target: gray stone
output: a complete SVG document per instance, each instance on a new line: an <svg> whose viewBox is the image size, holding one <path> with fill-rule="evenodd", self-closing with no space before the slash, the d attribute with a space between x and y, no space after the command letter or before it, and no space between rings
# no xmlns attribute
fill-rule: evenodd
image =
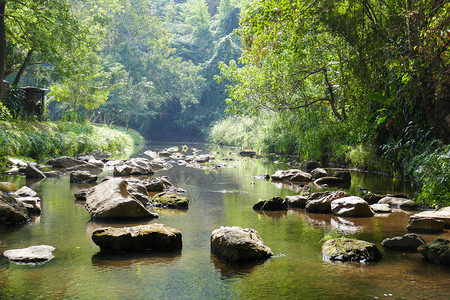
<svg viewBox="0 0 450 300"><path fill-rule="evenodd" d="M290 169L288 170L279 170L274 173L276 174L271 175L272 180L275 181L311 181L312 179L312 175L298 169Z"/></svg>
<svg viewBox="0 0 450 300"><path fill-rule="evenodd" d="M426 259L434 263L443 265L450 266L450 241L444 238L436 238L432 243L418 247L418 252Z"/></svg>
<svg viewBox="0 0 450 300"><path fill-rule="evenodd" d="M352 261L367 262L377 260L381 258L382 254L374 244L365 241L353 239L345 238L339 238L335 239L332 239L325 242L322 247L322 252L324 260L343 261Z"/></svg>
<svg viewBox="0 0 450 300"><path fill-rule="evenodd" d="M133 158L129 160L125 163L125 164L131 167L132 167L131 175L150 175L154 173L153 169L152 168L152 162L145 158Z"/></svg>
<svg viewBox="0 0 450 300"><path fill-rule="evenodd" d="M53 159L51 159L46 163L56 168L67 168L75 166L82 165L86 164L86 162L79 160L77 160L68 156L64 156Z"/></svg>
<svg viewBox="0 0 450 300"><path fill-rule="evenodd" d="M7 158L8 162L13 165L24 168L27 166L27 165L28 164L23 161L19 159L11 158L9 158L11 157Z"/></svg>
<svg viewBox="0 0 450 300"><path fill-rule="evenodd" d="M383 198L378 201L378 204L388 204L392 207L397 207L402 209L411 210L415 210L418 208L418 204L415 202L411 200L405 198L393 197L388 196Z"/></svg>
<svg viewBox="0 0 450 300"><path fill-rule="evenodd" d="M128 176L132 174L133 168L130 166L124 164L122 165L114 166L113 175L116 176Z"/></svg>
<svg viewBox="0 0 450 300"><path fill-rule="evenodd" d="M7 250L2 255L12 262L22 264L31 264L48 262L55 257L51 254L55 249L54 247L46 245L41 245L37 246L31 246L27 248Z"/></svg>
<svg viewBox="0 0 450 300"><path fill-rule="evenodd" d="M345 217L370 217L374 215L374 213L366 201L359 197L355 196L348 196L350 197L345 197L335 200L331 201L331 210L334 215Z"/></svg>
<svg viewBox="0 0 450 300"><path fill-rule="evenodd" d="M302 195L295 195L291 196L287 196L286 195L285 200L287 203L288 207L295 208L305 208L306 204L308 200L308 196Z"/></svg>
<svg viewBox="0 0 450 300"><path fill-rule="evenodd" d="M46 177L47 178L52 178L59 177L61 173L59 171L55 171L55 170L53 171L48 171L44 172L44 174Z"/></svg>
<svg viewBox="0 0 450 300"><path fill-rule="evenodd" d="M100 167L100 166L95 165L88 162L84 162L86 163L82 165L78 165L66 168L66 171L70 172L71 171L88 171L101 172L101 171L103 168L103 166Z"/></svg>
<svg viewBox="0 0 450 300"><path fill-rule="evenodd" d="M213 231L211 235L211 250L214 255L223 260L230 262L235 262L254 261L263 260L273 256L272 250L264 244L258 233L254 229L248 228L244 229L240 227L235 226L233 227L221 227Z"/></svg>
<svg viewBox="0 0 450 300"><path fill-rule="evenodd" d="M259 210L274 211L283 210L287 209L288 205L288 202L280 197L273 197L265 200L261 200L254 205L253 208L255 210Z"/></svg>
<svg viewBox="0 0 450 300"><path fill-rule="evenodd" d="M319 179L317 178L327 177L328 175L328 174L325 169L320 168L316 168L312 170L311 173L313 179Z"/></svg>
<svg viewBox="0 0 450 300"><path fill-rule="evenodd" d="M320 163L316 161L308 161L303 164L303 168L308 172L309 172L315 169L320 167Z"/></svg>
<svg viewBox="0 0 450 300"><path fill-rule="evenodd" d="M24 223L30 220L29 215L26 208L24 204L18 201L10 195L0 190L0 224L17 224Z"/></svg>
<svg viewBox="0 0 450 300"><path fill-rule="evenodd" d="M439 232L443 231L444 227L444 222L442 221L430 218L421 218L417 219L410 219L409 223L406 229L411 232L433 233Z"/></svg>
<svg viewBox="0 0 450 300"><path fill-rule="evenodd" d="M41 199L38 197L26 196L28 197L17 197L16 199L17 201L22 203L25 204L26 207L29 214L37 215L41 214Z"/></svg>
<svg viewBox="0 0 450 300"><path fill-rule="evenodd" d="M108 227L96 229L92 234L92 239L95 244L99 246L101 251L122 252L153 251L179 251L182 247L182 235L180 231L162 224L153 223L153 224L142 225L131 227L116 228Z"/></svg>
<svg viewBox="0 0 450 300"><path fill-rule="evenodd" d="M96 183L96 182L98 178L96 175L94 175L87 171L75 171L70 173L70 183L75 183L92 184Z"/></svg>
<svg viewBox="0 0 450 300"><path fill-rule="evenodd" d="M417 248L420 246L425 245L425 241L418 235L413 233L410 233L399 236L391 238L384 239L381 243L382 247L395 250L417 252Z"/></svg>
<svg viewBox="0 0 450 300"><path fill-rule="evenodd" d="M111 178L90 189L89 190L86 196L86 202L85 206L89 213L93 219L149 219L156 218L157 215L147 210L140 201L136 200L127 190L128 182L119 178Z"/></svg>
<svg viewBox="0 0 450 300"><path fill-rule="evenodd" d="M371 209L376 213L392 213L392 209L390 208L389 204L374 204L370 205Z"/></svg>
<svg viewBox="0 0 450 300"><path fill-rule="evenodd" d="M326 194L321 198L314 200L308 200L305 207L306 211L313 213L331 213L331 202L334 200L341 198L346 197L346 196L345 192L341 191L336 191L328 194L329 195Z"/></svg>
<svg viewBox="0 0 450 300"><path fill-rule="evenodd" d="M90 189L83 189L79 191L74 194L75 197L77 201L86 201L86 196L89 190Z"/></svg>
<svg viewBox="0 0 450 300"><path fill-rule="evenodd" d="M435 211L424 211L413 215L409 218L412 219L429 218L439 220L444 222L444 227L449 228L450 228L450 207L445 207Z"/></svg>
<svg viewBox="0 0 450 300"><path fill-rule="evenodd" d="M43 172L34 166L32 165L28 165L25 170L26 179L27 178L31 178L42 179L46 178L46 177Z"/></svg>
<svg viewBox="0 0 450 300"><path fill-rule="evenodd" d="M21 197L33 197L37 196L37 193L33 190L27 186L23 186L12 194Z"/></svg>

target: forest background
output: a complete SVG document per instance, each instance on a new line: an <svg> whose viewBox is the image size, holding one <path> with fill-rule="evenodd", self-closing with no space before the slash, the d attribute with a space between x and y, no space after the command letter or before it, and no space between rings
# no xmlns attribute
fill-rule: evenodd
<svg viewBox="0 0 450 300"><path fill-rule="evenodd" d="M412 181L417 185L419 201L436 206L450 204L449 171L450 146L450 70L448 44L450 40L450 2L445 0L357 0L353 1L275 0L106 0L102 1L42 0L0 0L0 75L12 84L7 108L1 107L1 119L30 121L21 109L21 90L16 87L29 85L49 89L46 111L48 120L87 121L136 129L148 139L174 141L203 140L285 154L298 154L301 158L328 161L365 169L386 172Z"/></svg>

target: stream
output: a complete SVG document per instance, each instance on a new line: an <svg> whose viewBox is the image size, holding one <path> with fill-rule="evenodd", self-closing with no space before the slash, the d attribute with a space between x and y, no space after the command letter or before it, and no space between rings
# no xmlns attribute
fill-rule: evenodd
<svg viewBox="0 0 450 300"><path fill-rule="evenodd" d="M54 259L44 264L32 265L17 265L0 256L0 299L265 299L450 299L450 268L425 262L420 254L389 251L381 248L381 241L386 238L405 234L409 216L415 212L396 210L390 214L379 214L370 218L342 218L326 214L311 214L302 209L291 209L279 212L256 212L251 207L260 199L299 194L301 187L297 185L260 180L251 177L265 173L273 174L276 170L292 168L283 157L243 158L234 149L204 144L188 144L187 155L197 148L216 157L214 163L223 164L220 168L208 170L191 168L173 163L173 169L155 172L154 177L167 176L175 186L187 190L183 195L190 199L188 210L151 209L159 215L159 219L138 223L101 223L91 221L83 202L76 202L73 194L87 185L70 184L68 175L36 181L26 181L24 177L0 175L0 181L10 181L19 186L27 185L37 192L42 201L42 213L28 224L17 226L0 225L0 252L35 245L50 245L55 247ZM162 223L181 231L183 245L181 253L171 254L158 253L119 255L103 255L91 239L92 230L105 226L131 226L149 223ZM266 245L271 248L275 256L260 264L223 264L210 253L210 234L221 226L251 227L257 231ZM325 234L339 234L372 242L383 252L382 260L374 263L336 263L322 260L321 241ZM343 190L353 195L361 195L356 188L363 187L375 193L398 193L409 194L413 191L408 183L385 176L353 171L351 185ZM150 158L143 154L144 150L159 151L167 147L184 144L150 144L136 156ZM450 240L450 229L439 235L420 234L428 243L440 235ZM109 175L112 171L104 171L101 176ZM319 187L311 186L312 191L318 191Z"/></svg>

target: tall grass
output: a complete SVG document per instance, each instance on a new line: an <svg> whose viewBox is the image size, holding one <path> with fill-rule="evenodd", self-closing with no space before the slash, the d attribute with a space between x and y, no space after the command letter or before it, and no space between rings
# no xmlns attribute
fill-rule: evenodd
<svg viewBox="0 0 450 300"><path fill-rule="evenodd" d="M17 121L12 122L0 121L0 146L3 156L15 156L28 157L34 159L42 159L64 155L74 156L83 153L89 153L95 150L106 152L119 152L125 155L133 150L135 144L143 142L143 138L138 133L119 129L111 128L105 125L95 125L88 122L84 123L60 122L39 122L33 123Z"/></svg>

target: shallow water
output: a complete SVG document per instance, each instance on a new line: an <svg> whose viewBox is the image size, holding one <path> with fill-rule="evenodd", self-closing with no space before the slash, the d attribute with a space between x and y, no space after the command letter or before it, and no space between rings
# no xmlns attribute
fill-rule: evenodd
<svg viewBox="0 0 450 300"><path fill-rule="evenodd" d="M183 247L181 252L169 255L162 253L121 256L101 255L90 237L93 230L102 226L130 226L136 224L124 223L93 223L82 203L75 202L73 193L86 186L69 184L68 176L36 182L27 182L21 177L0 177L0 181L14 181L20 186L26 184L37 191L42 200L42 214L30 223L20 226L0 226L0 253L6 250L44 244L55 246L54 259L46 264L31 266L14 264L0 257L0 299L52 299L56 298L75 299L322 299L359 299L391 297L397 299L450 299L450 268L424 262L420 255L383 250L383 257L379 262L367 264L326 262L322 260L320 241L326 233L339 231L343 234L372 242L381 250L380 242L385 238L403 234L411 212L398 210L387 216L380 215L370 218L354 219L307 213L302 209L271 213L255 212L252 207L258 200L274 196L295 195L299 188L289 184L278 184L252 178L252 176L290 167L283 163L276 164L272 161L282 158L252 159L239 157L229 149L223 150L199 144L188 147L206 148L203 153L214 153L217 162L228 165L216 170L200 170L175 165L170 171L158 171L155 176L167 175L173 184L186 190L190 203L189 209L184 211L158 209L159 218L147 223L162 223L182 231ZM264 263L255 265L226 265L216 260L210 253L209 240L211 232L221 226L233 226L250 227L258 231L265 243L277 255ZM351 185L346 191L358 196L357 187L364 187L374 192L412 192L409 185L389 178L354 172ZM438 236L423 234L428 243ZM149 145L150 150L160 149L165 145ZM450 239L448 230L440 235Z"/></svg>

